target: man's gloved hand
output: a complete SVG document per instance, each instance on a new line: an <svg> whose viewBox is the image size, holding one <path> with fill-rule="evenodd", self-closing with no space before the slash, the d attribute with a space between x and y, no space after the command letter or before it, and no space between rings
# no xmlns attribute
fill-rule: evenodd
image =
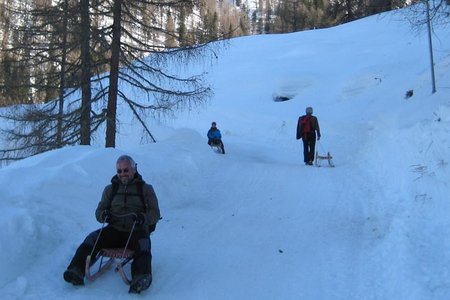
<svg viewBox="0 0 450 300"><path fill-rule="evenodd" d="M321 136L320 134L317 139L318 140L320 140Z"/></svg>
<svg viewBox="0 0 450 300"><path fill-rule="evenodd" d="M101 219L105 222L109 221L111 218L111 212L108 210L103 210L101 214Z"/></svg>
<svg viewBox="0 0 450 300"><path fill-rule="evenodd" d="M138 213L135 217L136 226L137 225L143 225L145 223L146 219L144 214L142 213Z"/></svg>

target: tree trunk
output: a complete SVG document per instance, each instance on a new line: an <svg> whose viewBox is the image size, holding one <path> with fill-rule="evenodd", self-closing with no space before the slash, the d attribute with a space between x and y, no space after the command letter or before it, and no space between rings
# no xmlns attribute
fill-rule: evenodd
<svg viewBox="0 0 450 300"><path fill-rule="evenodd" d="M113 35L111 49L110 71L109 82L108 102L107 109L106 139L105 147L115 147L116 127L117 96L118 92L119 67L120 55L121 24L122 0L115 0L113 10L113 27L112 25Z"/></svg>
<svg viewBox="0 0 450 300"><path fill-rule="evenodd" d="M80 145L90 145L91 135L90 121L91 105L91 75L90 52L90 33L89 4L89 0L80 0L81 26L81 57L82 71L81 69L82 99L80 121Z"/></svg>
<svg viewBox="0 0 450 300"><path fill-rule="evenodd" d="M63 24L62 48L61 67L60 75L59 98L59 109L58 113L57 124L56 143L58 148L62 147L62 134L64 106L64 102L65 84L66 86L65 79L66 66L67 48L67 42L68 20L68 0L64 0L64 4L63 11L64 9Z"/></svg>

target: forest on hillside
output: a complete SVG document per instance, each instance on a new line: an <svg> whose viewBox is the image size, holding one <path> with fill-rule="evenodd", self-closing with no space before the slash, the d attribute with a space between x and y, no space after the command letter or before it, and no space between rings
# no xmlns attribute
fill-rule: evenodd
<svg viewBox="0 0 450 300"><path fill-rule="evenodd" d="M196 59L213 60L219 56L227 40L234 37L258 34L286 33L333 26L378 13L404 7L413 3L403 0L159 0L0 0L0 107L5 107L0 113L0 117L8 120L12 127L0 129L8 148L0 149L0 162L20 159L67 145L90 145L93 133L103 126L105 130L105 147L114 147L117 128L117 105L126 105L141 125L148 141L155 142L146 120L150 117L172 114L177 111L205 103L214 93L206 82L204 73L184 74L168 69L171 60L182 66ZM443 19L448 20L448 0L438 0L432 4L430 21L445 6ZM423 23L424 5L420 5L414 16ZM134 89L133 97L121 89L123 82Z"/></svg>
<svg viewBox="0 0 450 300"><path fill-rule="evenodd" d="M60 77L49 75L61 70L60 58L64 50L66 62L72 66L66 69L67 73L66 87L80 86L80 51L83 39L82 33L89 34L89 43L92 48L90 60L93 67L92 73L108 71L111 52L109 48L112 41L111 28L113 21L113 11L118 5L122 6L124 19L120 26L129 34L130 44L141 43L150 44L163 50L167 48L180 48L243 35L293 32L314 28L322 28L344 23L366 16L406 6L407 0L310 0L235 0L231 1L215 0L193 0L189 1L169 0L88 0L84 1L64 0L0 0L0 105L40 102L57 98ZM138 46L132 51L139 55L147 55ZM45 78L45 82L35 82L39 78ZM83 19L82 12L86 11L87 16ZM68 45L64 49L63 42Z"/></svg>

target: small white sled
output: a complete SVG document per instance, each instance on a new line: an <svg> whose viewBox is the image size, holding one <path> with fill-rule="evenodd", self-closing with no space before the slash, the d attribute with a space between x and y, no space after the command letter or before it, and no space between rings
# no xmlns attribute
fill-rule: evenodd
<svg viewBox="0 0 450 300"><path fill-rule="evenodd" d="M323 160L327 160L330 167L335 167L335 166L332 160L333 158L330 153L331 152L327 152L327 156L319 155L317 151L315 157L315 164L317 167L321 167L321 163Z"/></svg>

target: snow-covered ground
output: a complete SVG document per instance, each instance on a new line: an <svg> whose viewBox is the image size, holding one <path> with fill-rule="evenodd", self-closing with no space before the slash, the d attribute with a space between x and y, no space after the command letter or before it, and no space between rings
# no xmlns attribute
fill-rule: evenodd
<svg viewBox="0 0 450 300"><path fill-rule="evenodd" d="M432 94L426 31L414 34L401 12L367 18L338 27L291 34L256 36L234 39L208 71L216 95L206 106L180 114L178 118L165 123L149 122L158 143L142 144L133 123L122 122L117 149L104 149L100 145L70 147L29 158L0 169L1 200L0 205L0 295L2 299L186 299L409 299L450 299L450 28L434 28L437 93ZM88 233L98 228L94 213L104 187L114 174L116 157L126 153L134 157L143 176L156 189L163 218L152 236L153 285L140 296L129 295L119 276L111 271L93 283L77 289L63 281L62 275L77 247ZM301 143L295 139L296 121L307 106L313 106L323 133L317 148L321 154L331 151L336 167L308 167L303 164ZM216 121L222 132L227 153L223 155L213 152L206 143L206 133L212 120ZM278 96L290 96L292 100L281 102L272 101ZM407 90L414 90L414 96L405 100Z"/></svg>

